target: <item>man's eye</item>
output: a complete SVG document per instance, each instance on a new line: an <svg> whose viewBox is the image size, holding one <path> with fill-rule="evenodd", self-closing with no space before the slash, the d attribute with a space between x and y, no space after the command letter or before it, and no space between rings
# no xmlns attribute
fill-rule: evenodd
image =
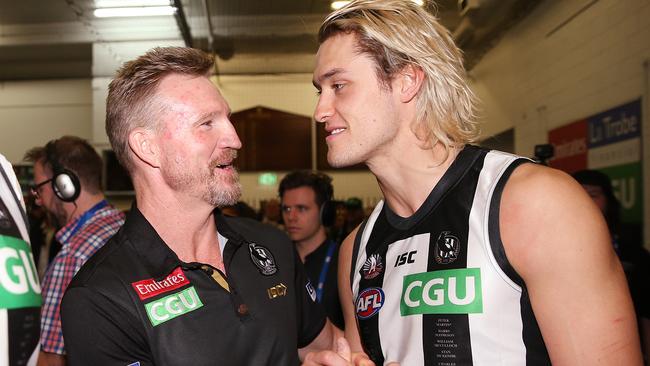
<svg viewBox="0 0 650 366"><path fill-rule="evenodd" d="M332 85L333 89L338 90L342 89L343 88L345 84L337 83Z"/></svg>

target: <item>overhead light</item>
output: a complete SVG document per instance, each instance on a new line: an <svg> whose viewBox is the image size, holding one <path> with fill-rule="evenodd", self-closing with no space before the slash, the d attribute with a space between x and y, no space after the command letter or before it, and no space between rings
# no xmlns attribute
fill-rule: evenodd
<svg viewBox="0 0 650 366"><path fill-rule="evenodd" d="M173 15L177 9L171 6L141 6L139 7L115 7L95 9L94 12L94 16L99 18L108 17L127 17L150 16L156 16Z"/></svg>
<svg viewBox="0 0 650 366"><path fill-rule="evenodd" d="M171 6L170 0L95 0L96 8L106 8L129 7L136 7L159 6Z"/></svg>
<svg viewBox="0 0 650 366"><path fill-rule="evenodd" d="M341 8L349 3L351 1L335 1L331 2L331 8L332 10L336 10Z"/></svg>
<svg viewBox="0 0 650 366"><path fill-rule="evenodd" d="M351 2L352 1L332 1L331 4L331 8L332 10L336 10L341 8ZM423 6L424 4L424 0L411 0L411 1L420 6Z"/></svg>

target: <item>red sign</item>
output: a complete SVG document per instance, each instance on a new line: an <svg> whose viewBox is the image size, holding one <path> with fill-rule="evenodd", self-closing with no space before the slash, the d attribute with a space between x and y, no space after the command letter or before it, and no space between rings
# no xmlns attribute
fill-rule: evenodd
<svg viewBox="0 0 650 366"><path fill-rule="evenodd" d="M190 283L181 268L178 267L164 279L160 281L156 281L153 279L147 279L132 283L133 287L141 300L143 300L157 295L166 292L176 289Z"/></svg>
<svg viewBox="0 0 650 366"><path fill-rule="evenodd" d="M587 168L587 152L588 148L587 139L588 127L587 120L581 120L549 131L549 143L553 145L554 149L554 155L553 159L549 160L549 166L562 170L566 172L570 173Z"/></svg>

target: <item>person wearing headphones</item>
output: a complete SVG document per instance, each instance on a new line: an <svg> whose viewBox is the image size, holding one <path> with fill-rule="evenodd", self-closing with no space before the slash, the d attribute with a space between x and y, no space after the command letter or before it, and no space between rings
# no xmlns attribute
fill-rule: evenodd
<svg viewBox="0 0 650 366"><path fill-rule="evenodd" d="M39 355L38 365L65 365L65 349L60 317L60 303L67 286L84 263L117 232L124 221L124 215L107 203L101 189L101 158L88 142L80 138L72 136L65 136L49 142L43 147L34 147L26 153L25 160L34 163L34 185L30 188L37 205L42 206L59 229L54 236L63 246L47 269L42 284L41 332L40 337L41 351Z"/></svg>
<svg viewBox="0 0 650 366"><path fill-rule="evenodd" d="M344 325L343 316L338 296L337 275L338 251L339 245L333 240L327 238L326 229L334 223L335 209L331 201L333 193L332 180L328 175L319 172L305 171L295 171L286 175L279 184L279 195L281 199L281 208L286 232L294 243L300 258L304 264L307 274L315 288L316 301L323 304L327 315L334 325L342 329Z"/></svg>
<svg viewBox="0 0 650 366"><path fill-rule="evenodd" d="M41 302L41 290L31 253L27 217L20 186L12 167L5 157L0 153L0 338L0 366L35 365L38 353L39 321L39 313Z"/></svg>

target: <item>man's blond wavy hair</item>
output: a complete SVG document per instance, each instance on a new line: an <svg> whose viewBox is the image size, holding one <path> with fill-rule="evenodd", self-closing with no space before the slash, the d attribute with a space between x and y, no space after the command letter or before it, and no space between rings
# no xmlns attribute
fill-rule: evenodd
<svg viewBox="0 0 650 366"><path fill-rule="evenodd" d="M411 1L405 0L356 0L330 14L320 27L318 38L320 45L331 37L341 33L355 35L358 52L366 54L375 61L377 75L383 86L390 88L390 82L395 75L409 65L422 69L426 77L416 98L417 117L411 128L420 139L431 142L431 147L440 142L448 154L451 148L463 146L476 140L479 134L478 124L476 118L476 98L465 80L466 75L462 59L462 53L454 43L448 30L441 25L433 15Z"/></svg>

